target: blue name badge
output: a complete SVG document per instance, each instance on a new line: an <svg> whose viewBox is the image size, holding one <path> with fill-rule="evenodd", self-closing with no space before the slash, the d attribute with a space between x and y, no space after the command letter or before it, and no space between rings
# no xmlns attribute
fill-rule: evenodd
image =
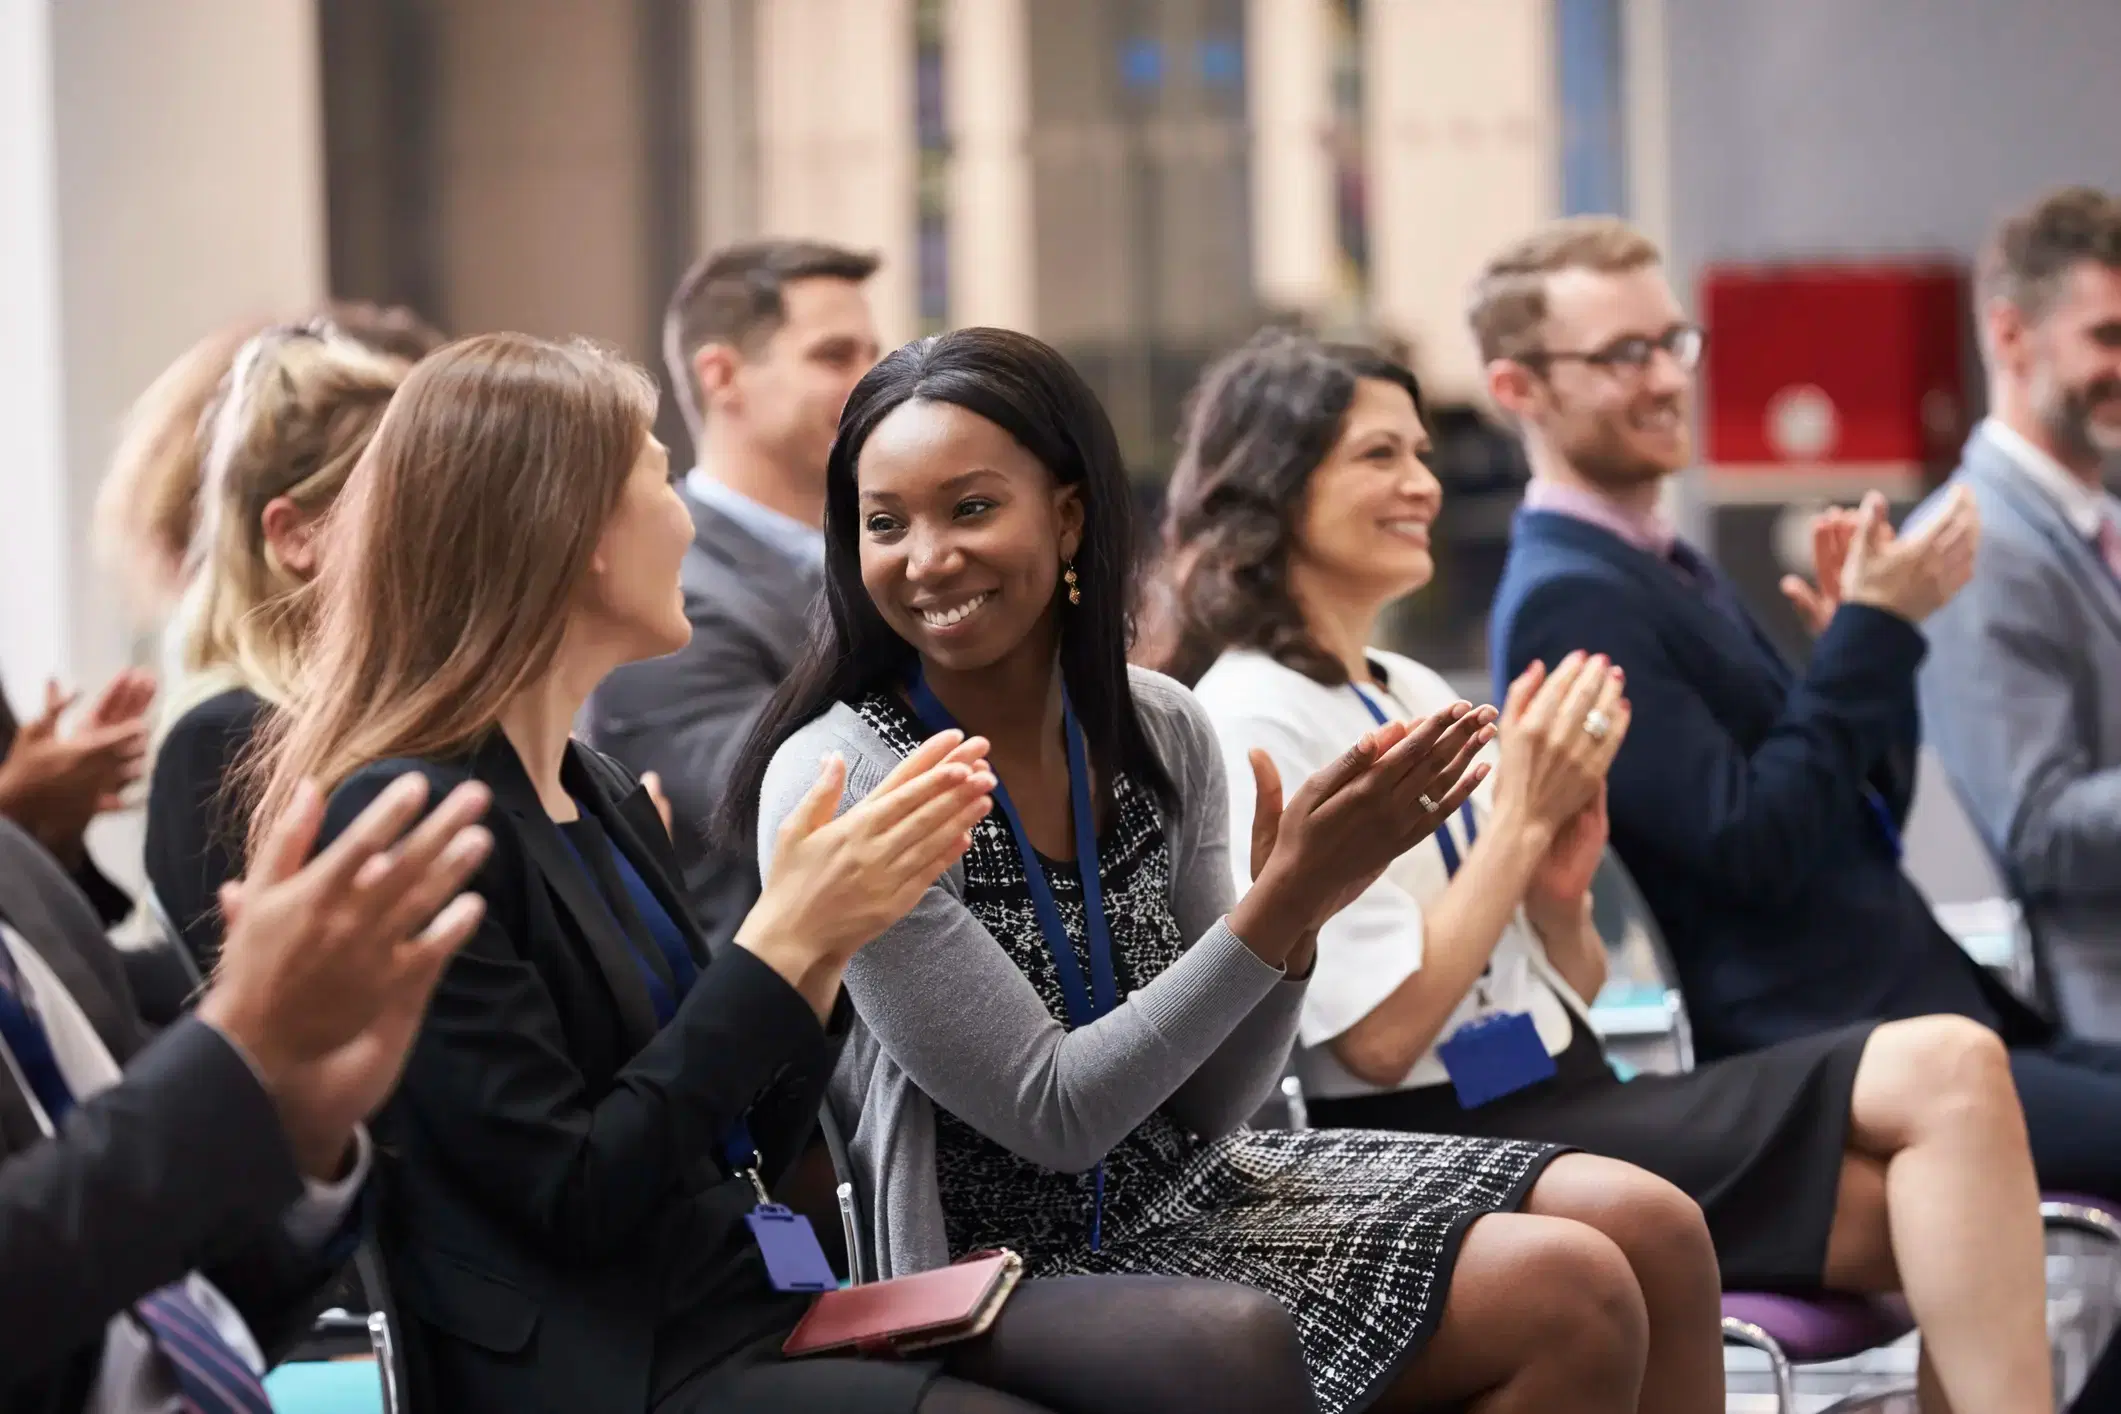
<svg viewBox="0 0 2121 1414"><path fill-rule="evenodd" d="M1531 1016L1523 1011L1487 1015L1464 1025L1438 1047L1438 1053L1463 1108L1473 1109L1555 1075L1556 1067L1539 1036Z"/></svg>
<svg viewBox="0 0 2121 1414"><path fill-rule="evenodd" d="M821 1292L839 1289L839 1282L826 1257L807 1218L777 1204L759 1204L745 1218L755 1237L775 1290L783 1292Z"/></svg>

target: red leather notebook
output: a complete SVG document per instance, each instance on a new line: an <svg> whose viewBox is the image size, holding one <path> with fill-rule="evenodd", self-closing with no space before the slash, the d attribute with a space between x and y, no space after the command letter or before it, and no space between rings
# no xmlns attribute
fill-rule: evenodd
<svg viewBox="0 0 2121 1414"><path fill-rule="evenodd" d="M783 1344L784 1355L799 1356L852 1350L865 1355L899 1355L973 1337L986 1332L1023 1273L1018 1254L1005 1250L975 1254L953 1265L920 1274L821 1293Z"/></svg>

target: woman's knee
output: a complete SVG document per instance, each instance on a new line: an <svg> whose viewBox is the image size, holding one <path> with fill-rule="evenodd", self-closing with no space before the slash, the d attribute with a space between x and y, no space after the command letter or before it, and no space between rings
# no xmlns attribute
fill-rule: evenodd
<svg viewBox="0 0 2121 1414"><path fill-rule="evenodd" d="M1933 1015L1886 1023L1873 1031L1857 1070L1853 1110L1859 1134L1885 1139L1893 1150L1913 1142L1923 1130L1939 1123L2005 1117L2022 1124L2006 1046L1993 1030L1970 1019L1954 1015Z"/></svg>
<svg viewBox="0 0 2121 1414"><path fill-rule="evenodd" d="M1231 1282L1191 1281L1180 1294L1188 1316L1188 1328L1198 1334L1209 1348L1202 1351L1205 1358L1222 1360L1229 1349L1245 1352L1253 1358L1284 1357L1289 1365L1302 1370L1301 1341L1293 1318L1276 1298L1257 1289Z"/></svg>
<svg viewBox="0 0 2121 1414"><path fill-rule="evenodd" d="M1483 1218L1468 1234L1450 1296L1498 1342L1514 1341L1529 1359L1561 1359L1582 1366L1587 1376L1639 1379L1649 1347L1649 1318L1643 1290L1632 1263L1614 1240L1590 1226L1550 1216L1523 1214Z"/></svg>
<svg viewBox="0 0 2121 1414"><path fill-rule="evenodd" d="M1675 1184L1636 1166L1597 1156L1574 1154L1556 1160L1532 1191L1527 1210L1582 1223L1604 1235L1619 1248L1642 1283L1665 1288L1679 1282L1710 1292L1718 1286L1718 1264L1711 1235L1699 1205Z"/></svg>

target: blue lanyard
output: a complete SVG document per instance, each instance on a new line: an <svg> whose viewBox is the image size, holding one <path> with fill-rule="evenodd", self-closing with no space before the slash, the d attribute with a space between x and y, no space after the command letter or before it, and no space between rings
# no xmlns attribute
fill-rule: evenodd
<svg viewBox="0 0 2121 1414"><path fill-rule="evenodd" d="M1443 860L1448 877L1454 878L1462 863L1460 852L1452 836L1448 820L1439 824L1434 836ZM1472 804L1470 798L1461 805L1459 816L1466 837L1466 847L1469 851L1477 838L1477 824ZM1379 727L1385 725L1391 720L1371 697L1351 680L1349 686Z"/></svg>
<svg viewBox="0 0 2121 1414"><path fill-rule="evenodd" d="M598 872L587 855L567 831L560 830L561 838L581 865L615 929L628 941L659 1026L667 1025L674 1016L678 1000L664 984L623 923ZM762 1161L744 1115L737 1116L721 1145L728 1175L749 1177L762 1203L768 1201L759 1170ZM697 978L696 968L691 978L677 977L678 969L666 953L681 990L687 990ZM610 847L616 869L622 878L627 866L614 843ZM653 928L643 919L643 928L653 936ZM583 818L593 818L585 808Z"/></svg>
<svg viewBox="0 0 2121 1414"><path fill-rule="evenodd" d="M1087 1026L1114 1008L1116 988L1111 943L1103 899L1086 746L1072 702L1063 689L1063 714L1077 865L1084 893L1085 933L1092 971L1088 988L1044 870L1005 788L997 782L991 795L1010 831L1019 854L1038 923L1056 972L1071 1030ZM907 687L912 706L926 730L933 733L961 728L916 670ZM1094 1252L1100 1247L1104 1170L1101 1162L1094 1171L1096 1196L1090 1245Z"/></svg>
<svg viewBox="0 0 2121 1414"><path fill-rule="evenodd" d="M1083 885L1086 934L1092 972L1090 987L1086 990L1078 961L1044 871L1005 788L998 783L992 793L995 805L1010 829L1028 880L1035 914L1054 965L1072 1029L1086 1026L1111 1010L1115 1003L1115 984L1110 937L1104 908L1085 744L1077 718L1064 691L1063 708L1077 863ZM909 687L914 710L930 733L961 728L917 673Z"/></svg>
<svg viewBox="0 0 2121 1414"><path fill-rule="evenodd" d="M1864 789L1864 798L1895 860L1900 860L1904 852L1902 835L1889 807L1881 795L1873 788L1866 785Z"/></svg>

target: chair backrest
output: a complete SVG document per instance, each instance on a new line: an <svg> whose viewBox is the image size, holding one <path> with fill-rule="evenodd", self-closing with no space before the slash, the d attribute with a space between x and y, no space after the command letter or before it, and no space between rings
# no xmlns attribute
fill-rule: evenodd
<svg viewBox="0 0 2121 1414"><path fill-rule="evenodd" d="M1926 746L1919 752L1916 787L1904 835L1906 872L1931 905L1939 921L1970 955L2002 976L2019 996L2054 1014L2054 999L2036 936L2001 852L1979 826L1937 752Z"/></svg>
<svg viewBox="0 0 2121 1414"><path fill-rule="evenodd" d="M856 1285L874 1280L879 1267L869 1247L863 1220L862 1193L857 1172L842 1132L828 1099L820 1103L819 1128L827 1148L837 1180L837 1199L847 1258L849 1282Z"/></svg>
<svg viewBox="0 0 2121 1414"><path fill-rule="evenodd" d="M372 1237L362 1242L355 1254L354 1267L368 1310L368 1329L382 1391L383 1414L408 1414L411 1384L404 1328L390 1290L381 1254Z"/></svg>
<svg viewBox="0 0 2121 1414"><path fill-rule="evenodd" d="M1603 856L1591 884L1594 921L1606 942L1616 976L1632 982L1649 994L1643 1004L1662 1011L1662 1024L1657 1029L1669 1036L1679 1070L1692 1070L1694 1062L1691 1035L1678 982L1678 974L1660 926L1647 901L1613 849L1607 849Z"/></svg>
<svg viewBox="0 0 2121 1414"><path fill-rule="evenodd" d="M205 980L194 957L186 946L182 932L177 928L152 886L142 891L142 900L146 913L159 933L161 942L167 946L189 978L194 989L203 988Z"/></svg>
<svg viewBox="0 0 2121 1414"><path fill-rule="evenodd" d="M2006 898L2013 894L1996 851L1973 820L1936 751L1925 745L1918 755L1916 787L1904 831L1904 870L1934 907Z"/></svg>

